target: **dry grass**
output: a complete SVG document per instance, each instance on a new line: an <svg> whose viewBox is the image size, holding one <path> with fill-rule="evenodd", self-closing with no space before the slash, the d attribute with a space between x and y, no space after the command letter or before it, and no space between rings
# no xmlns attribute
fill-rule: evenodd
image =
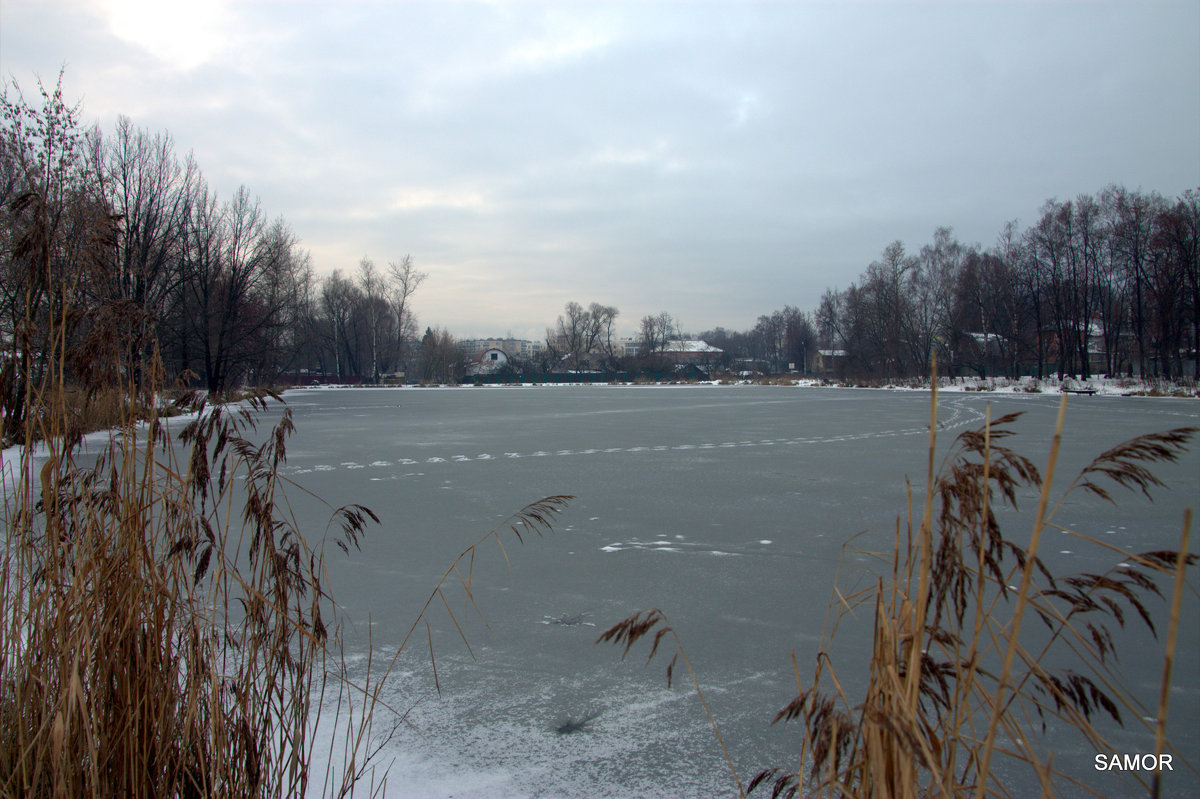
<svg viewBox="0 0 1200 799"><path fill-rule="evenodd" d="M310 547L287 510L278 473L292 424L288 411L262 442L254 441L252 413L208 406L184 431L187 453L179 458L154 413L145 427L128 407L115 436L91 459L69 444L70 420L47 424L45 412L31 416L50 452L38 470L26 452L14 495L7 496L7 548L0 588L0 796L231 796L302 795L308 786L314 692L325 673L331 606L323 581L323 547ZM337 509L340 547L354 546L371 514L363 508ZM258 395L248 405L261 411L268 398Z"/></svg>
<svg viewBox="0 0 1200 799"><path fill-rule="evenodd" d="M799 722L805 730L798 768L771 768L758 773L744 789L731 760L729 766L740 795L769 787L772 797L821 796L839 797L996 796L1024 795L1021 787L1006 784L1003 776L1022 769L995 768L999 758L1024 766L1023 786L1032 774L1045 796L1087 790L1037 747L1046 725L1072 731L1097 752L1114 751L1103 735L1108 720L1147 725L1156 738L1156 753L1173 752L1176 764L1187 764L1165 737L1170 682L1187 563L1190 514L1184 519L1180 549L1133 555L1059 526L1053 521L1067 494L1082 490L1109 500L1113 485L1146 493L1161 484L1149 467L1176 460L1197 429L1185 428L1139 437L1098 455L1052 504L1051 500L1066 403L1062 403L1048 462L1043 470L1007 446L1017 415L1004 416L959 436L940 469L935 469L937 392L933 393L925 495L915 509L911 491L906 523L897 522L891 567L869 587L851 595L835 592L813 672L805 685L794 653L797 696L775 716L777 722ZM1158 627L1148 599L1161 597L1159 582L1173 581L1161 694L1158 710L1143 707L1112 671L1118 628L1140 623L1156 634ZM874 634L866 695L858 702L847 694L829 653L841 618L863 606L873 610ZM1114 552L1114 568L1103 574L1053 575L1038 556L1042 534L1052 527ZM684 649L660 610L633 615L607 630L598 641L622 645L626 653L641 638L651 638L651 659L669 634L676 645L667 680ZM1039 500L1028 541L1016 542L1002 532L995 512L997 504L1015 506L1019 490L1036 490ZM1158 774L1142 781L1148 793L1158 789ZM1039 622L1032 636L1024 627L1030 618ZM1073 666L1056 669L1065 652Z"/></svg>
<svg viewBox="0 0 1200 799"><path fill-rule="evenodd" d="M66 390L51 370L51 379L31 388L22 441L42 441L47 455L37 462L26 447L14 483L3 491L6 543L0 582L0 797L239 797L377 794L383 789L372 768L380 745L371 735L389 667L368 673L365 684L352 685L340 647L335 607L324 578L327 543L349 552L376 516L361 505L330 509L331 522L320 541L307 541L287 502L286 489L299 490L279 475L294 422L286 406L270 431L256 430L256 418L277 395L267 391L245 394L240 405L210 404L202 396L176 393L176 405L196 413L174 442L150 400L161 378L152 371L141 394L130 384L119 390ZM438 581L409 636L439 601L459 627L445 594L456 577L473 607L472 568L477 547L509 530L519 539L544 532L570 497L554 496L528 505L463 553ZM80 434L101 419L115 429L102 451L83 452ZM320 740L343 749L317 753L315 732L326 708L338 735ZM438 679L431 641L430 657L435 685Z"/></svg>
<svg viewBox="0 0 1200 799"><path fill-rule="evenodd" d="M350 684L338 642L335 609L324 580L325 544L354 548L374 514L358 505L331 510L334 534L314 544L305 539L286 502L287 481L278 474L293 427L289 408L265 435L256 430L255 419L274 394L245 395L242 406L214 405L184 394L176 402L199 410L174 446L151 407L125 403L116 431L103 451L90 457L68 443L71 419L42 410L27 417L50 452L39 468L25 452L16 489L5 495L7 545L0 588L0 797L349 795L371 774L368 794L381 792L370 769L380 744L371 738L384 681L421 622L440 604L462 633L446 594L453 580L476 609L472 588L474 556L480 546L511 530L518 541L545 532L571 497L555 496L531 503L463 552L439 580L389 665L369 672L364 685ZM314 734L324 708L331 708L341 752L314 752ZM316 762L336 764L323 774L313 772ZM139 408L151 408L148 424L139 420ZM438 671L430 640L430 659L435 685Z"/></svg>

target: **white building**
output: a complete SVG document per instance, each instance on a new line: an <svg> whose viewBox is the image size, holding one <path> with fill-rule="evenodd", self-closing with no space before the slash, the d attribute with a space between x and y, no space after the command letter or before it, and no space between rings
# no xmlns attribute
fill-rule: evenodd
<svg viewBox="0 0 1200 799"><path fill-rule="evenodd" d="M669 342L663 352L664 355L677 363L683 363L704 364L713 362L723 353L722 349L708 344L702 340L675 340Z"/></svg>
<svg viewBox="0 0 1200 799"><path fill-rule="evenodd" d="M510 338L490 338L484 339L464 340L461 345L464 351L472 355L480 354L492 350L498 350L505 354L508 359L533 360L544 348L544 342L526 340Z"/></svg>

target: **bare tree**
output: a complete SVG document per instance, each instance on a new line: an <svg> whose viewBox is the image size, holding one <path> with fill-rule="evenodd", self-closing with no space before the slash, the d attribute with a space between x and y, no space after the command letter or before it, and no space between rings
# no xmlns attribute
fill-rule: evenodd
<svg viewBox="0 0 1200 799"><path fill-rule="evenodd" d="M429 275L416 269L411 255L406 255L398 261L389 262L388 267L390 300L396 321L395 362L401 369L407 360L407 342L415 337L417 332L416 319L411 307L411 298Z"/></svg>
<svg viewBox="0 0 1200 799"><path fill-rule="evenodd" d="M1181 272L1188 299L1186 309L1190 318L1191 336L1190 349L1192 357L1194 379L1200 380L1200 190L1187 190L1180 196L1172 207L1162 215L1164 219L1161 228L1169 245L1168 249Z"/></svg>
<svg viewBox="0 0 1200 799"><path fill-rule="evenodd" d="M285 366L298 318L297 309L304 292L302 280L308 265L307 254L299 251L297 240L282 218L268 225L258 200L241 186L228 203L221 203L201 180L189 205L191 210L181 245L181 276L179 287L170 300L168 334L163 356L180 371L189 369L200 373L208 390L220 393L245 380L264 382L274 379Z"/></svg>
<svg viewBox="0 0 1200 799"><path fill-rule="evenodd" d="M554 327L546 330L546 350L553 360L568 359L570 368L579 371L590 361L599 361L598 365L609 368L615 360L615 353L613 349L614 324L619 312L617 308L593 302L585 309L579 302L571 301L564 306L564 313L559 316Z"/></svg>
<svg viewBox="0 0 1200 799"><path fill-rule="evenodd" d="M1036 364L1036 375L1039 380L1045 376L1049 347L1048 337L1049 315L1047 298L1049 274L1036 254L1037 241L1033 229L1016 236L1017 224L1015 220L1006 224L1001 235L1000 251L1019 281L1022 298L1022 330L1027 331L1022 337L1021 345L1026 355L1032 354Z"/></svg>
<svg viewBox="0 0 1200 799"><path fill-rule="evenodd" d="M105 137L96 127L89 133L88 150L111 214L120 219L115 246L110 251L113 261L105 273L103 284L94 287L99 294L93 302L128 300L146 312L143 317L148 328L140 339L149 342L159 333L156 327L165 317L168 297L176 290L182 277L182 244L199 171L191 157L181 164L175 154L173 140L166 132L153 135L134 127L129 118L123 116L118 119L113 136Z"/></svg>
<svg viewBox="0 0 1200 799"><path fill-rule="evenodd" d="M1046 325L1053 327L1058 371L1061 377L1068 369L1068 359L1075 351L1067 344L1071 339L1070 329L1073 315L1072 299L1074 294L1071 284L1072 273L1068 266L1071 231L1072 211L1070 203L1063 204L1051 199L1042 207L1042 214L1035 226L1026 233L1032 268L1036 269L1038 286L1044 287L1047 313Z"/></svg>
<svg viewBox="0 0 1200 799"><path fill-rule="evenodd" d="M648 315L642 318L640 326L640 339L639 354L643 356L659 356L663 354L672 340L677 337L677 329L675 319L667 312L662 312L656 315Z"/></svg>
<svg viewBox="0 0 1200 799"><path fill-rule="evenodd" d="M379 383L379 346L381 311L384 284L373 261L365 256L359 262L358 284L365 300L364 307L370 340L370 379L372 383Z"/></svg>
<svg viewBox="0 0 1200 799"><path fill-rule="evenodd" d="M1191 332L1191 350L1195 359L1196 336L1200 334L1200 323L1196 318L1196 305L1200 300L1200 277L1197 273L1200 268L1200 199L1194 191L1188 191L1171 206L1162 210L1156 217L1153 243L1154 253L1150 262L1149 279L1153 337L1158 365L1157 372L1167 377L1182 376L1185 333Z"/></svg>
<svg viewBox="0 0 1200 799"><path fill-rule="evenodd" d="M844 298L842 293L831 288L827 288L823 294L815 316L819 346L824 349L831 350L845 350L846 338L842 329Z"/></svg>
<svg viewBox="0 0 1200 799"><path fill-rule="evenodd" d="M256 332L247 356L253 382L259 384L270 383L292 367L299 354L297 342L302 326L306 299L311 291L312 270L310 254L299 247L299 241L283 218L279 217L265 229L257 256L262 277L256 289L255 305L268 310L271 316Z"/></svg>
<svg viewBox="0 0 1200 799"><path fill-rule="evenodd" d="M577 371L582 368L584 357L590 349L590 337L592 333L591 316L579 302L571 301L565 305L564 313L559 316L553 334L555 348L569 358L571 368Z"/></svg>
<svg viewBox="0 0 1200 799"><path fill-rule="evenodd" d="M421 376L423 380L447 384L456 382L463 376L466 362L458 343L450 333L440 328L427 328L422 341L420 359Z"/></svg>
<svg viewBox="0 0 1200 799"><path fill-rule="evenodd" d="M1008 262L994 251L982 253L973 248L968 250L955 279L954 304L949 326L954 343L956 362L985 376L1001 371L1011 377L1017 374L1016 349L1019 334L1018 307L1019 286Z"/></svg>
<svg viewBox="0 0 1200 799"><path fill-rule="evenodd" d="M0 250L2 318L0 325L7 351L0 365L0 437L19 434L34 388L51 369L53 360L62 365L80 317L73 312L83 304L89 282L96 280L98 257L111 239L111 220L96 194L94 176L89 173L84 157L84 134L78 122L78 107L65 103L61 72L53 91L39 83L40 105L28 103L15 83L6 84L0 98L0 150L3 162L3 188L7 197Z"/></svg>
<svg viewBox="0 0 1200 799"><path fill-rule="evenodd" d="M791 306L785 306L782 312L785 322L785 344L784 355L790 364L796 364L796 369L802 373L808 373L811 358L815 355L816 345L816 330L810 315Z"/></svg>
<svg viewBox="0 0 1200 799"><path fill-rule="evenodd" d="M919 268L919 261L906 253L903 243L897 240L886 246L880 259L869 265L862 281L857 317L865 335L860 336L860 349L864 344L867 349L863 352L869 372L898 377L908 372L910 351L907 323L909 315L907 284L910 280L910 273Z"/></svg>
<svg viewBox="0 0 1200 799"><path fill-rule="evenodd" d="M766 363L768 371L777 373L784 372L788 365L800 364L799 369L805 372L809 353L815 342L815 332L807 315L793 306L789 305L768 315L760 316L748 336L749 356Z"/></svg>
<svg viewBox="0 0 1200 799"><path fill-rule="evenodd" d="M911 354L912 368L924 374L929 372L931 356L935 348L939 351L939 362L953 370L954 366L951 351L961 331L953 331L954 287L965 257L974 250L957 241L950 227L940 227L935 230L933 241L921 249L917 266L909 275L908 304L910 318L914 321L909 326L908 342Z"/></svg>
<svg viewBox="0 0 1200 799"><path fill-rule="evenodd" d="M616 357L613 347L614 328L615 320L619 313L618 309L614 306L607 306L597 302L592 302L589 307L588 314L590 324L588 334L588 350L599 352L606 367L610 366L615 361Z"/></svg>
<svg viewBox="0 0 1200 799"><path fill-rule="evenodd" d="M353 351L349 344L351 332L351 324L354 308L358 301L358 289L351 281L342 276L340 270L335 270L321 283L320 304L324 319L322 329L329 346L329 352L333 359L334 373L340 382L346 374L343 362L344 353L351 358Z"/></svg>
<svg viewBox="0 0 1200 799"><path fill-rule="evenodd" d="M1156 219L1167 205L1160 195L1129 191L1123 187L1112 185L1103 191L1101 201L1105 209L1111 257L1110 278L1124 296L1120 307L1127 312L1137 354L1138 368L1142 378L1146 373L1148 336L1147 307L1150 262L1153 252L1153 239ZM1112 345L1119 337L1119 329L1112 334L1106 335L1106 340Z"/></svg>
<svg viewBox="0 0 1200 799"><path fill-rule="evenodd" d="M1093 322L1099 311L1100 290L1103 274L1101 265L1105 244L1106 232L1102 223L1101 208L1096 199L1089 195L1080 195L1075 202L1076 219L1074 227L1076 234L1074 245L1075 255L1072 261L1075 268L1074 280L1077 300L1079 322L1074 343L1077 348L1081 374L1085 377L1090 376L1092 369L1091 355L1092 351Z"/></svg>

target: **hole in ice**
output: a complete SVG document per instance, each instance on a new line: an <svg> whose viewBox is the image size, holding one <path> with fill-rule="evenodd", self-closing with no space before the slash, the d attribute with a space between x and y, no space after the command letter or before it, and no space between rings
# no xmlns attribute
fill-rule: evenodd
<svg viewBox="0 0 1200 799"><path fill-rule="evenodd" d="M586 731L590 729L591 722L599 715L599 711L590 711L583 716L577 718L568 716L568 717L555 726L555 732L561 735L568 735Z"/></svg>
<svg viewBox="0 0 1200 799"><path fill-rule="evenodd" d="M566 626L570 627L575 626L583 626L596 627L595 623L584 620L591 615L586 612L574 614L562 614L558 616L544 616L541 624Z"/></svg>

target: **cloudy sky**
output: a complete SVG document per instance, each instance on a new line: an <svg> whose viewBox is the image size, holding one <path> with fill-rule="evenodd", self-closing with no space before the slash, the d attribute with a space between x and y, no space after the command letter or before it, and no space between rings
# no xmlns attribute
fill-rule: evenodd
<svg viewBox="0 0 1200 799"><path fill-rule="evenodd" d="M1200 2L1174 2L634 2L174 2L170 0L0 0L0 71L32 95L37 75L51 85L64 65L67 97L81 100L84 119L109 130L121 113L145 130L170 132L181 155L192 151L210 185L226 198L244 183L270 216L284 216L311 254L318 273L353 269L365 254L381 265L409 253L430 276L416 297L421 324L443 325L457 335L541 336L569 300L616 305L626 333L646 314L668 311L690 330L751 327L757 316L788 304L811 310L826 287L846 287L895 238L918 250L939 226L952 226L960 240L991 246L1005 220L1032 221L1045 200L1097 192L1111 182L1173 196L1200 185Z"/></svg>

